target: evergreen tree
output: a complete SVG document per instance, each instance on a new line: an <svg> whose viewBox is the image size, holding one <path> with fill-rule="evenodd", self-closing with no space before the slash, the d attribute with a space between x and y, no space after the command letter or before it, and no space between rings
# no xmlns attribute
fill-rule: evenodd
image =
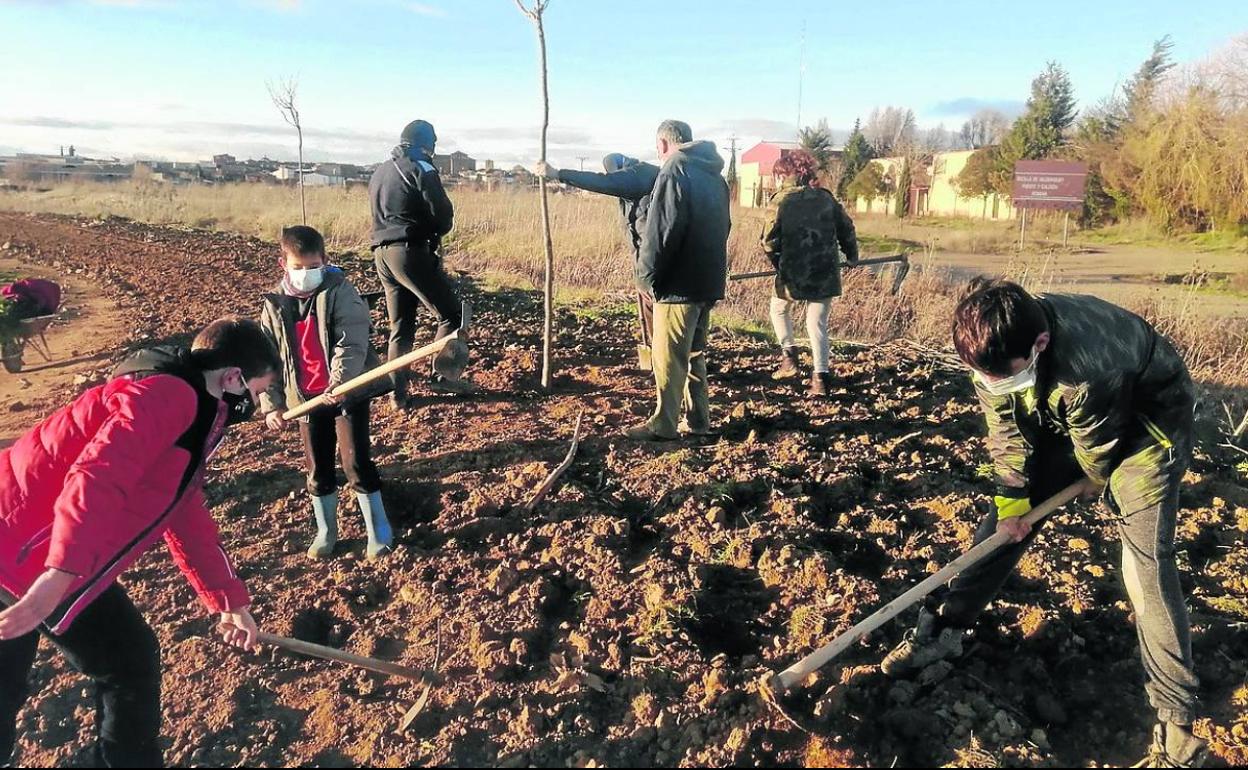
<svg viewBox="0 0 1248 770"><path fill-rule="evenodd" d="M856 119L852 133L846 143L843 154L844 162L844 172L837 186L837 196L843 199L848 192L849 186L870 163L874 156L871 146L861 129L861 121Z"/></svg>
<svg viewBox="0 0 1248 770"><path fill-rule="evenodd" d="M821 172L827 171L835 155L832 133L825 119L821 119L816 126L801 129L799 133L799 142L802 148L809 152L815 159Z"/></svg>
<svg viewBox="0 0 1248 770"><path fill-rule="evenodd" d="M1042 159L1051 156L1066 143L1067 134L1077 115L1072 83L1066 71L1055 62L1049 62L1045 70L1033 80L1026 111L1014 124L1001 145L995 177L997 191L1008 196L1011 192L1014 165L1018 160Z"/></svg>
<svg viewBox="0 0 1248 770"><path fill-rule="evenodd" d="M912 173L910 161L908 157L903 164L901 172L896 185L895 214L899 217L904 217L909 215L909 209L910 190L912 183Z"/></svg>

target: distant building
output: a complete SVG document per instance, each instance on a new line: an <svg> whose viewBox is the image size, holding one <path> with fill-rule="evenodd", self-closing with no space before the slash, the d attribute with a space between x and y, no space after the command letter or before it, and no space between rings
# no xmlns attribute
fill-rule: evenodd
<svg viewBox="0 0 1248 770"><path fill-rule="evenodd" d="M1008 197L994 193L984 196L964 197L958 190L956 180L975 151L966 150L932 154L915 160L911 170L911 183L908 193L908 213L912 216L958 216L987 219L1013 219L1017 215ZM898 192L894 190L891 194L870 199L860 198L854 203L858 212L884 213L891 216L896 215L896 200ZM883 176L895 185L902 173L905 159L901 157L874 159L872 162L881 168Z"/></svg>
<svg viewBox="0 0 1248 770"><path fill-rule="evenodd" d="M287 165L283 164L273 171L273 175L278 181L289 182L297 182L299 177L299 167L296 165ZM316 171L314 167L305 166L303 169L305 184L308 184L307 177Z"/></svg>
<svg viewBox="0 0 1248 770"><path fill-rule="evenodd" d="M778 187L774 172L774 164L785 156L802 148L800 143L787 141L762 141L742 154L738 163L738 201L742 206L751 207L765 206ZM832 152L835 157L839 157L842 151L838 148Z"/></svg>
<svg viewBox="0 0 1248 770"><path fill-rule="evenodd" d="M121 163L119 159L92 159L77 155L75 150L71 145L68 154L56 154L19 153L13 156L0 157L0 177L11 183L24 182L51 183L73 181L89 181L110 182L131 179L133 172L133 165Z"/></svg>
<svg viewBox="0 0 1248 770"><path fill-rule="evenodd" d="M456 176L465 171L476 171L476 160L460 150L447 155L435 155L433 159L434 164L443 176Z"/></svg>

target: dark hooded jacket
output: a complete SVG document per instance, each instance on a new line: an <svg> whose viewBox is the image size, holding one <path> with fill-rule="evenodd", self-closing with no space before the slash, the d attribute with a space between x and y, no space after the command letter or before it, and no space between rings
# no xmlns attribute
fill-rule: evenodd
<svg viewBox="0 0 1248 770"><path fill-rule="evenodd" d="M603 161L607 173L579 171L563 169L559 172L558 181L586 191L618 197L626 237L635 259L638 255L651 193L660 171L658 166L615 153Z"/></svg>
<svg viewBox="0 0 1248 770"><path fill-rule="evenodd" d="M637 265L637 286L661 303L716 302L724 297L727 277L727 242L731 225L728 186L721 173L725 165L712 142L694 141L680 146L664 163L653 188L643 230Z"/></svg>
<svg viewBox="0 0 1248 770"><path fill-rule="evenodd" d="M453 223L453 206L444 189L437 169L423 153L398 146L391 152L391 158L377 166L370 180L369 191L373 221L371 245L375 248L398 242L406 242L413 245L437 244L441 237L451 230Z"/></svg>

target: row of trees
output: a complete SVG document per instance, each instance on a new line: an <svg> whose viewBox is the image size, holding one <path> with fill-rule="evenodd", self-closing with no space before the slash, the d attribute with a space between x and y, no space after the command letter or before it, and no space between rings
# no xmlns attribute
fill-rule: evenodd
<svg viewBox="0 0 1248 770"><path fill-rule="evenodd" d="M1242 35L1204 61L1178 68L1172 60L1169 37L1155 42L1151 55L1142 63L1132 78L1118 91L1089 111L1070 141L1069 154L1087 162L1090 170L1089 195L1086 217L1092 225L1139 215L1167 231L1199 231L1248 228L1248 35Z"/></svg>
<svg viewBox="0 0 1248 770"><path fill-rule="evenodd" d="M800 130L799 139L802 146L816 158L823 173L825 185L843 199L861 197L869 199L891 195L895 189L909 187L904 179L894 180L885 176L879 165L869 162L876 158L901 156L908 158L957 149L973 149L995 145L1004 137L1010 125L1007 117L998 110L984 109L977 112L954 133L942 125L925 130L919 130L913 109L891 106L874 108L865 125L857 119L839 155L835 152L835 136L825 120Z"/></svg>
<svg viewBox="0 0 1248 770"><path fill-rule="evenodd" d="M864 126L856 123L838 160L832 152L832 136L825 122L801 132L802 144L820 159L828 183L842 198L875 198L893 196L898 215L906 212L909 181L921 168L922 158L950 149L976 149L955 182L963 197L1010 196L1015 162L1048 158L1084 161L1089 165L1088 199L1083 218L1086 225L1098 225L1138 215L1169 231L1187 231L1248 227L1248 35L1242 35L1204 61L1179 68L1173 60L1170 38L1159 39L1131 79L1114 93L1080 114L1069 74L1053 61L1033 80L1024 113L1012 122L999 112L986 109L975 114L955 133L940 127L921 132L911 110L895 107L876 108ZM871 159L888 156L904 158L893 179Z"/></svg>

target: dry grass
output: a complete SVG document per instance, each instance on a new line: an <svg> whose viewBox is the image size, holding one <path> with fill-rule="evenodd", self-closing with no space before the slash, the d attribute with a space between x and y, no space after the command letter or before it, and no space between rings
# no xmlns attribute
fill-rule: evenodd
<svg viewBox="0 0 1248 770"><path fill-rule="evenodd" d="M42 191L6 191L0 194L0 209L102 217L119 216L152 223L231 230L273 241L282 226L298 221L298 193L294 188L262 185L182 186L137 182L124 184L69 184ZM526 191L454 191L457 225L447 243L449 265L472 274L506 276L516 283L539 286L542 258L537 197ZM940 348L948 344L951 313L959 290L936 272L914 271L897 297L889 295L890 272L879 281L863 270L846 275L845 296L834 304L832 323L838 337L865 341L905 337ZM622 300L632 296L632 261L625 246L617 203L600 195L562 194L551 197L552 225L557 254L556 283L564 293L584 300L611 294ZM1198 380L1211 385L1238 388L1248 385L1248 325L1194 312L1201 295L1195 289L1177 300L1156 301L1144 293L1127 304L1176 341ZM1042 261L1014 255L1015 223L925 219L916 222L859 214L857 222L864 253L893 252L902 244L928 243L949 251L1002 254L1001 271L1037 291L1054 288ZM308 197L309 222L323 232L332 251L366 253L371 218L365 189L309 188ZM720 323L738 331L766 333L770 279L735 282L718 312ZM764 217L760 210L734 208L729 252L734 273L768 268L758 244ZM1031 227L1039 239L1061 232L1059 218L1039 218Z"/></svg>

